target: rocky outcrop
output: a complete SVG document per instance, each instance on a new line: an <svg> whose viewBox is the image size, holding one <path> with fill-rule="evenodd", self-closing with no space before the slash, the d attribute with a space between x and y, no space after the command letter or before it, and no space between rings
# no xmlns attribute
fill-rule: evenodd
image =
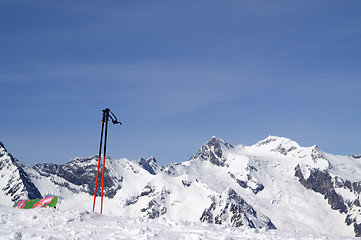
<svg viewBox="0 0 361 240"><path fill-rule="evenodd" d="M196 154L192 156L190 160L208 161L217 166L223 167L225 164L226 159L223 152L223 148L228 149L234 148L232 145L217 137L213 136L208 142L201 146L201 147L197 152Z"/></svg>
<svg viewBox="0 0 361 240"><path fill-rule="evenodd" d="M246 174L247 178L246 180L241 180L237 178L234 174L229 172L230 177L235 180L238 184L240 186L243 188L246 188L251 189L254 194L256 194L263 190L264 188L264 186L255 179L252 175L248 174L247 175Z"/></svg>
<svg viewBox="0 0 361 240"><path fill-rule="evenodd" d="M157 218L163 215L167 212L167 207L165 206L166 202L166 199L170 193L168 190L162 189L161 191L154 194L155 196L148 202L147 206L141 209L141 212L145 213L145 216L151 219Z"/></svg>
<svg viewBox="0 0 361 240"><path fill-rule="evenodd" d="M146 160L144 158L140 158L137 163L144 169L150 173L150 174L155 175L161 171L161 169L159 165L157 163L156 159L153 157L151 157Z"/></svg>
<svg viewBox="0 0 361 240"><path fill-rule="evenodd" d="M249 204L231 188L229 188L217 196L213 197L211 205L205 209L199 221L218 224L227 224L233 227L237 227L244 226L259 229L263 228L268 229L276 229L276 227L268 217L262 214L256 212L253 207Z"/></svg>
<svg viewBox="0 0 361 240"><path fill-rule="evenodd" d="M2 181L7 183L3 186L0 186L2 191L4 195L9 197L13 203L14 202L22 198L40 198L42 197L40 193L33 183L28 175L24 169L24 166L10 154L7 151L3 143L0 142L0 177Z"/></svg>
<svg viewBox="0 0 361 240"><path fill-rule="evenodd" d="M348 180L344 180L338 176L333 176L327 171L321 171L318 169L310 169L310 175L306 180L299 165L295 169L295 176L299 179L300 183L308 189L310 189L323 195L325 199L327 199L331 209L339 211L341 213L346 214L345 223L349 225L353 224L356 238L361 236L361 224L358 224L356 220L359 215L360 207L360 188L361 182L352 182ZM353 199L345 199L342 195L338 193L338 189L348 190Z"/></svg>
<svg viewBox="0 0 361 240"><path fill-rule="evenodd" d="M77 158L67 163L62 165L49 163L37 164L33 166L33 169L38 172L41 176L48 177L56 185L67 188L69 190L75 193L85 192L91 195L95 194L94 193L97 169L98 156L93 156L95 157L80 159L82 158ZM112 198L121 187L121 183L123 180L123 178L113 178L110 173L108 168L105 168L104 175L104 196ZM101 195L101 189L100 185L101 181L101 177L102 165L98 176L98 182L97 195Z"/></svg>

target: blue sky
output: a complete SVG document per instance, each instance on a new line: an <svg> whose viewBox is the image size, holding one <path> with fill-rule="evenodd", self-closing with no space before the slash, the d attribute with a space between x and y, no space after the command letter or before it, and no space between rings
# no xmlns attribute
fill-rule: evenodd
<svg viewBox="0 0 361 240"><path fill-rule="evenodd" d="M234 145L241 144L250 145L270 135L289 137L303 146L317 145L326 152L346 155L361 154L360 100L361 80L361 2L357 0L343 1L328 0L238 1L6 1L0 0L0 139L11 153L23 163L32 164L43 162L63 163L77 156L86 157L98 154L102 109L109 107L124 125L109 125L108 154L114 158L125 157L132 160L154 156L160 164L188 160L202 144L214 135L222 138Z"/></svg>

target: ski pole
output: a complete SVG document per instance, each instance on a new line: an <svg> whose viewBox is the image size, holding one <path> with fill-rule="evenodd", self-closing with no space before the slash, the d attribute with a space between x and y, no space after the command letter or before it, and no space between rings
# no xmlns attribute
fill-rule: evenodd
<svg viewBox="0 0 361 240"><path fill-rule="evenodd" d="M102 143L103 135L104 126L105 118L105 112L103 111L102 125L101 132L100 144L99 151L98 163L97 170L95 186L94 194L93 207L93 213L95 208L96 195L97 191L97 187L99 172L100 168L101 154Z"/></svg>
<svg viewBox="0 0 361 240"><path fill-rule="evenodd" d="M103 110L103 114L101 134L99 153L98 160L97 173L96 178L94 195L93 206L93 210L94 212L97 191L97 187L99 175L101 158L101 154L104 128L104 122L105 124L104 147L103 159L102 172L102 178L101 199L101 207L100 212L102 215L103 205L104 180L105 166L106 153L107 135L108 121L110 117L114 125L115 124L119 124L121 125L122 123L118 121L115 115L111 112L109 108L107 108ZM111 115L108 114L112 113L111 114Z"/></svg>
<svg viewBox="0 0 361 240"><path fill-rule="evenodd" d="M100 212L102 215L103 203L103 197L104 181L105 164L106 152L107 136L108 120L109 115L109 111L106 111L106 121L107 119L106 124L105 131L104 148L103 164L102 168L103 166L102 173L102 181L101 198L101 208ZM108 108L107 110L109 110Z"/></svg>

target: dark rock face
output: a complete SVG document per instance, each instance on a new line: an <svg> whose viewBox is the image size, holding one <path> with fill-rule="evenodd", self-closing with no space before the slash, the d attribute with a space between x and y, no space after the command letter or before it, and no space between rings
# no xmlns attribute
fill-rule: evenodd
<svg viewBox="0 0 361 240"><path fill-rule="evenodd" d="M153 219L160 217L160 216L165 214L167 212L167 208L163 206L156 201L155 200L151 200L146 208L142 208L141 211L146 213L148 218Z"/></svg>
<svg viewBox="0 0 361 240"><path fill-rule="evenodd" d="M318 169L312 169L310 175L308 179L304 179L302 172L299 165L295 169L295 176L298 177L301 184L307 188L324 195L325 199L328 199L328 202L333 210L339 210L340 213L347 213L347 207L344 202L343 198L335 192L335 190L332 177L330 175L327 171L321 171Z"/></svg>
<svg viewBox="0 0 361 240"><path fill-rule="evenodd" d="M164 172L165 173L170 176L179 176L185 174L186 168L186 167L181 164L183 163L173 163L166 165L162 167L161 167L160 171Z"/></svg>
<svg viewBox="0 0 361 240"><path fill-rule="evenodd" d="M355 237L361 237L361 224L354 223L354 232L356 233Z"/></svg>
<svg viewBox="0 0 361 240"><path fill-rule="evenodd" d="M349 225L353 224L355 235L355 237L361 237L361 224L356 223L356 219L350 214L349 213L346 217L345 223L348 225Z"/></svg>
<svg viewBox="0 0 361 240"><path fill-rule="evenodd" d="M312 169L310 175L308 179L304 179L301 169L299 165L295 168L295 176L299 178L299 180L307 189L311 189L316 192L318 192L324 195L333 187L332 179L328 172L321 171L317 169Z"/></svg>
<svg viewBox="0 0 361 240"><path fill-rule="evenodd" d="M288 153L292 151L297 149L296 147L292 146L288 148L286 148L280 144L281 145L279 145L274 149L272 151L281 153L282 154L286 156Z"/></svg>
<svg viewBox="0 0 361 240"><path fill-rule="evenodd" d="M272 142L277 141L277 139L269 137L269 138L266 139L257 143L256 146L257 146L260 147L258 146L266 145Z"/></svg>
<svg viewBox="0 0 361 240"><path fill-rule="evenodd" d="M152 219L157 218L163 215L167 212L167 209L165 205L166 199L170 193L170 191L164 189L159 192L155 192L154 188L150 188L153 189L148 195L151 193L150 197L154 197L148 203L147 207L141 209L141 212L144 212L148 218Z"/></svg>
<svg viewBox="0 0 361 240"><path fill-rule="evenodd" d="M314 191L323 194L325 199L327 199L329 204L333 210L337 210L341 213L347 214L345 221L346 224L349 225L353 224L356 237L361 237L361 224L357 224L355 216L352 216L351 212L352 212L354 207L358 207L360 204L359 200L360 192L360 182L355 182L351 183L349 180L344 180L338 176L332 177L326 169L326 171L322 171L318 169L311 169L310 175L306 180L304 177L301 169L299 165L295 169L295 176L299 179L300 183L308 189L312 189ZM336 191L337 188L342 188L348 190L355 195L355 200L352 202L346 200L339 194Z"/></svg>
<svg viewBox="0 0 361 240"><path fill-rule="evenodd" d="M79 188L72 188L69 184L73 184L80 187L81 192L85 192L91 194L89 195L94 195L95 183L96 182L97 166L98 157L96 155L95 157L82 159L76 159L69 162L63 165L48 163L38 164L32 167L41 175L46 177L53 176L57 176L67 181L65 182L61 181L57 181L56 178L50 178L53 183L60 186L64 187L75 193L80 193ZM123 180L123 178L115 179L110 176L109 170L105 166L104 177L104 196L111 198L115 196L117 190L121 189L121 184L120 184ZM98 176L98 182L97 195L101 195L102 165Z"/></svg>
<svg viewBox="0 0 361 240"><path fill-rule="evenodd" d="M143 159L145 158L140 158L137 163L144 169L150 173L150 174L155 175L157 174L157 172L161 171L160 167L159 167L155 158L153 157L152 157L147 160Z"/></svg>
<svg viewBox="0 0 361 240"><path fill-rule="evenodd" d="M223 193L215 197L214 196L212 202L210 206L206 209L204 211L199 221L218 224L228 224L233 227L247 226L251 228L255 228L276 229L275 225L272 222L269 218L261 214L257 214L253 207L247 203L244 199L237 194L233 189L230 188Z"/></svg>
<svg viewBox="0 0 361 240"><path fill-rule="evenodd" d="M361 193L361 182L353 182L352 185L353 190L359 194Z"/></svg>
<svg viewBox="0 0 361 240"><path fill-rule="evenodd" d="M329 163L327 158L321 153L320 154L319 149L317 146L313 148L311 152L311 157L312 159L315 163L321 160L322 162L322 160L327 161L330 166L330 163Z"/></svg>
<svg viewBox="0 0 361 240"><path fill-rule="evenodd" d="M0 141L0 171L10 175L10 178L7 184L2 189L5 193L5 195L11 196L11 201L15 202L20 199L23 198L31 199L42 198L40 193L33 183L28 175L24 170L24 167L19 161L12 157L12 155L8 153L4 145Z"/></svg>
<svg viewBox="0 0 361 240"><path fill-rule="evenodd" d="M141 193L138 195L132 197L126 201L126 206L132 205L138 202L139 198L146 196L154 196L155 190L154 186L148 185L146 185L143 189Z"/></svg>
<svg viewBox="0 0 361 240"><path fill-rule="evenodd" d="M230 177L235 180L238 184L240 186L243 188L247 188L251 189L254 194L256 194L263 190L264 188L264 186L260 183L256 181L258 180L253 179L252 175L248 174L247 177L247 181L244 181L239 179L233 174L229 172ZM257 186L253 187L252 187L250 183L249 185L249 181L252 181L256 183L255 185Z"/></svg>
<svg viewBox="0 0 361 240"><path fill-rule="evenodd" d="M18 165L19 173L20 178L22 183L23 183L24 187L26 190L28 194L27 198L28 197L30 199L42 198L42 196L39 191L30 179L28 175L24 170L23 168ZM14 199L15 201L19 199Z"/></svg>
<svg viewBox="0 0 361 240"><path fill-rule="evenodd" d="M164 189L160 190L157 191L155 186L148 184L143 188L142 192L138 195L136 195L128 199L127 200L125 205L127 206L137 204L140 198L148 199L148 205L140 209L141 212L145 214L144 216L151 219L157 218L167 213L167 207L165 206L166 200L166 199L170 193L170 191Z"/></svg>
<svg viewBox="0 0 361 240"><path fill-rule="evenodd" d="M192 183L192 181L182 180L182 183L184 187L190 187Z"/></svg>
<svg viewBox="0 0 361 240"><path fill-rule="evenodd" d="M214 137L212 137L208 142L201 147L195 155L191 157L191 161L193 159L197 159L203 161L209 161L213 164L217 166L224 167L225 165L226 158L224 157L222 147L229 148L227 149L235 148L230 144L221 139Z"/></svg>

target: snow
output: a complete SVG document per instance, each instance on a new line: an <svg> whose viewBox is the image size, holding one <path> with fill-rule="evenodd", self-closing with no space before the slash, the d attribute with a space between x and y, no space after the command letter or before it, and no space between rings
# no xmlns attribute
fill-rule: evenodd
<svg viewBox="0 0 361 240"><path fill-rule="evenodd" d="M330 170L334 175L339 176L345 180L349 180L353 182L357 182L361 180L360 178L361 174L361 159L356 159L350 156L342 156L334 155L322 152L332 164L332 168Z"/></svg>
<svg viewBox="0 0 361 240"><path fill-rule="evenodd" d="M337 240L357 239L349 237L340 237L317 234L306 234L298 232L289 232L278 230L274 230L268 231L243 228L234 228L223 225L217 225L184 221L173 221L166 218L160 218L153 220L142 218L130 218L105 214L101 215L98 213L89 211L82 209L70 209L60 203L58 209L47 208L37 209L17 209L6 206L0 205L0 239L12 239L16 240L25 239L126 239L158 239L162 240L177 239L195 239L220 240L224 239L255 240L287 240L291 239L296 240Z"/></svg>
<svg viewBox="0 0 361 240"><path fill-rule="evenodd" d="M308 178L312 169L328 170L331 174L353 182L361 182L361 161L352 157L331 155L323 152L315 146L309 147L302 147L290 139L271 136L251 146L240 145L233 147L220 140L225 166L216 165L205 159L194 158L189 161L165 166L162 170L154 163L158 169L155 175L142 168L137 162L124 159L106 159L106 167L111 178L119 188L113 198L104 198L103 215L98 214L100 207L100 197L96 202L96 212L91 212L94 197L83 191L79 186L73 185L63 178L53 175L49 177L43 176L30 167L25 167L32 180L43 196L52 195L60 196L57 209L20 210L11 208L11 202L8 196L0 194L1 203L7 206L0 206L0 239L211 239L355 239L347 236L354 236L353 226L345 225L345 215L331 209L323 195L305 188L295 176L295 168L299 165L304 177ZM278 230L272 230L233 228L228 225L211 225L200 222L200 218L204 210L210 206L212 199L230 187L258 212L270 218ZM157 219L148 219L149 204L156 200L156 210L167 209ZM339 187L336 191L346 199L355 199L354 193ZM354 207L351 212L357 223L361 222L360 207ZM9 176L0 177L0 186L5 186ZM53 182L68 184L74 191L61 187ZM82 161L83 167L89 167L91 162ZM260 185L265 189L254 193ZM97 159L89 158L96 166ZM216 149L212 146L208 149L214 153ZM242 180L245 186L239 186Z"/></svg>
<svg viewBox="0 0 361 240"><path fill-rule="evenodd" d="M273 145L271 147L264 144L258 144L248 147L234 148L228 156L234 155L233 160L229 165L233 167L233 162L242 161L256 167L258 171L252 172L252 176L259 181L265 186L264 190L258 193L256 198L250 191L242 191L240 195L258 211L270 217L277 228L290 231L298 230L299 231L312 233L330 233L340 235L352 235L352 229L344 225L344 216L335 211L331 211L327 202L321 194L310 191L300 185L298 180L294 178L294 169L300 162L298 155L283 156L283 154L271 151L280 145L277 141L287 142L288 147L297 146L298 150L293 151L310 151L312 148L302 148L283 138L270 137L262 142L269 142ZM237 170L241 169L238 166Z"/></svg>
<svg viewBox="0 0 361 240"><path fill-rule="evenodd" d="M9 204L13 203L11 197L7 195L2 193L1 191L3 191L15 188L16 190L16 194L17 194L21 195L23 192L23 188L19 187L16 188L16 183L11 181L14 179L20 176L20 175L17 169L13 164L11 157L7 152L2 143L0 141L0 187L1 185L0 192L0 202Z"/></svg>

